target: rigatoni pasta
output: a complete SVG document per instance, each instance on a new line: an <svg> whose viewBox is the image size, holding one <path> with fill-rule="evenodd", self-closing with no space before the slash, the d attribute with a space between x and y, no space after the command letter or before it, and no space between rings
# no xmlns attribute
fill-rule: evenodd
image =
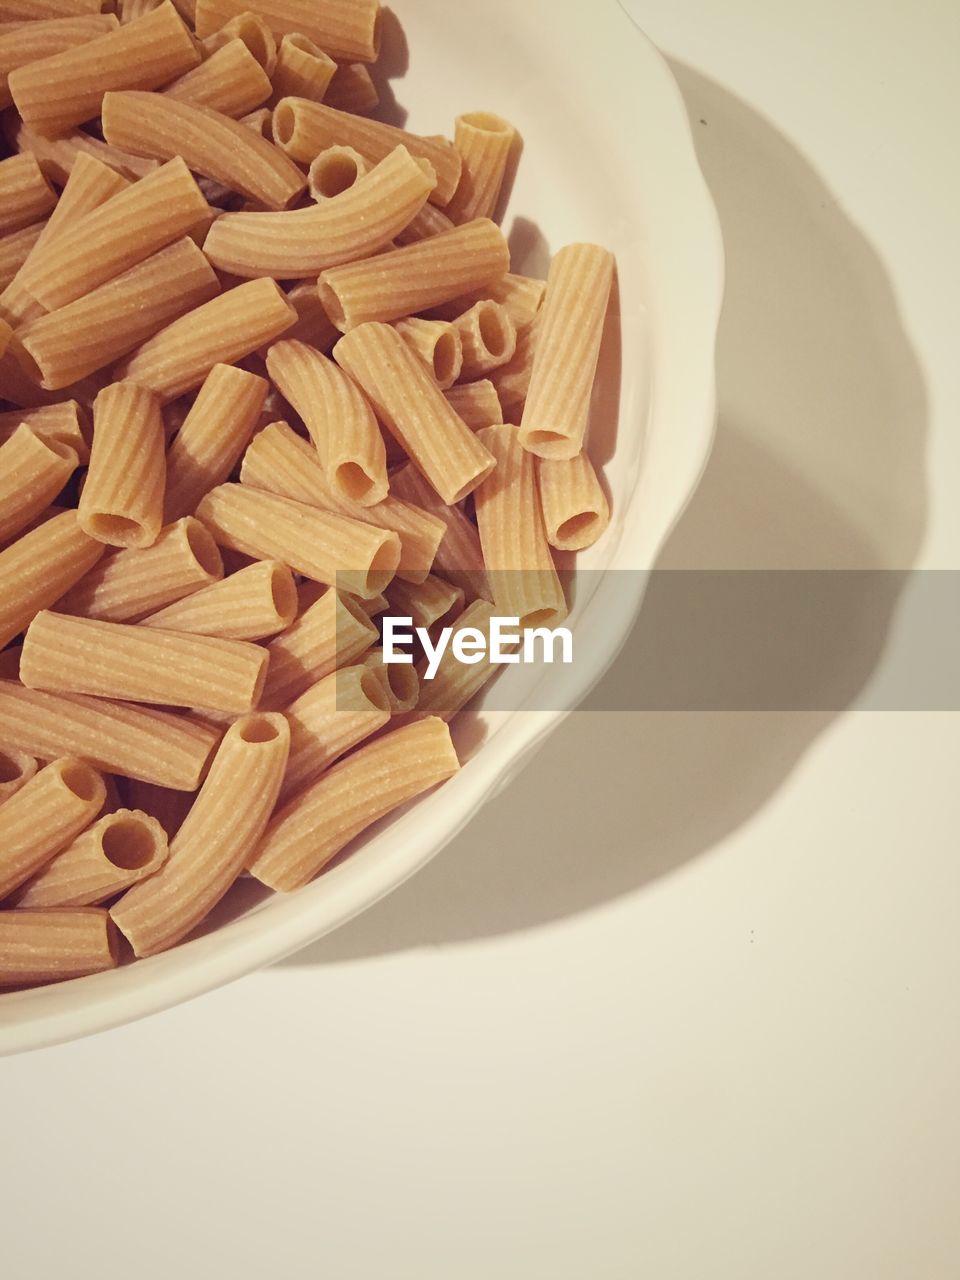
<svg viewBox="0 0 960 1280"><path fill-rule="evenodd" d="M298 32L292 32L284 35L279 45L275 71L273 77L273 103L287 96L296 96L318 101L323 100L327 89L337 69L337 64L310 37Z"/></svg>
<svg viewBox="0 0 960 1280"><path fill-rule="evenodd" d="M486 426L495 425L503 422L503 411L496 387L490 379L482 379L472 382L464 383L450 387L445 393L445 398L460 418L473 430L478 430Z"/></svg>
<svg viewBox="0 0 960 1280"><path fill-rule="evenodd" d="M421 680L421 693L412 715L416 719L434 717L449 722L465 707L496 674L499 669L485 651L479 663L467 664L458 661L454 652L454 640L463 633L469 632L489 650L491 622L495 612L493 605L483 599L476 599L460 614L453 625L453 634L431 680Z"/></svg>
<svg viewBox="0 0 960 1280"><path fill-rule="evenodd" d="M51 605L81 578L103 556L104 545L88 536L80 526L76 511L68 510L23 535L0 551L0 648L26 627L37 612Z"/></svg>
<svg viewBox="0 0 960 1280"><path fill-rule="evenodd" d="M289 630L269 643L270 666L261 701L262 708L282 709L299 697L312 683L319 681L336 669L353 663L377 640L377 631L357 600L348 593L327 588L319 598L308 604Z"/></svg>
<svg viewBox="0 0 960 1280"><path fill-rule="evenodd" d="M249 113L266 101L271 95L271 81L261 65L242 40L238 38L227 42L197 67L182 76L164 89L163 94L179 101L209 108L236 119Z"/></svg>
<svg viewBox="0 0 960 1280"><path fill-rule="evenodd" d="M142 620L142 626L238 640L260 640L286 630L297 614L297 592L292 573L288 567L275 559L254 563Z"/></svg>
<svg viewBox="0 0 960 1280"><path fill-rule="evenodd" d="M263 19L246 9L200 41L203 57L208 58L231 39L238 38L243 42L269 77L273 76L277 58L277 43L272 31Z"/></svg>
<svg viewBox="0 0 960 1280"><path fill-rule="evenodd" d="M0 292L9 285L23 265L42 234L46 223L42 221L9 233L0 237Z"/></svg>
<svg viewBox="0 0 960 1280"><path fill-rule="evenodd" d="M119 382L105 387L94 402L94 430L89 469L78 507L80 525L89 536L113 546L132 548L149 548L157 539L162 525L165 477L164 436L159 403L153 393L132 383Z"/></svg>
<svg viewBox="0 0 960 1280"><path fill-rule="evenodd" d="M399 716L413 709L419 697L419 679L412 664L396 663L386 664L382 647L376 646L368 650L361 659L362 665L379 681L392 716Z"/></svg>
<svg viewBox="0 0 960 1280"><path fill-rule="evenodd" d="M464 222L479 217L492 217L496 208L512 151L517 138L517 131L506 120L492 113L480 111L458 116L455 123L455 145L462 159L462 172L456 191L446 207L447 214L455 222Z"/></svg>
<svg viewBox="0 0 960 1280"><path fill-rule="evenodd" d="M14 749L0 750L0 805L8 799L35 775L38 765L34 757L25 752Z"/></svg>
<svg viewBox="0 0 960 1280"><path fill-rule="evenodd" d="M463 348L459 330L452 324L415 317L395 322L394 327L407 344L423 361L432 374L437 384L443 392L452 387L461 375L463 367Z"/></svg>
<svg viewBox="0 0 960 1280"><path fill-rule="evenodd" d="M483 377L495 369L508 363L515 353L517 338L515 326L506 309L493 301L480 301L453 322L460 337L463 355L462 366L462 377L467 381Z"/></svg>
<svg viewBox="0 0 960 1280"><path fill-rule="evenodd" d="M239 13L250 11L261 16L277 36L297 31L305 34L336 60L351 60L361 62L374 62L379 55L381 23L380 0L196 0L196 32L199 37L205 37Z"/></svg>
<svg viewBox="0 0 960 1280"><path fill-rule="evenodd" d="M0 447L0 543L8 540L30 523L57 495L77 466L77 454L70 446L54 438L45 439L24 422Z"/></svg>
<svg viewBox="0 0 960 1280"><path fill-rule="evenodd" d="M115 968L119 959L118 936L106 910L91 908L82 910L33 911L0 910L0 987L20 987L77 978Z"/></svg>
<svg viewBox="0 0 960 1280"><path fill-rule="evenodd" d="M58 441L72 448L80 462L85 464L90 459L87 438L91 433L89 418L85 410L75 401L70 400L30 409L23 409L0 413L0 442L8 441L21 425L28 425L40 439Z"/></svg>
<svg viewBox="0 0 960 1280"><path fill-rule="evenodd" d="M380 100L379 93L367 67L362 63L345 63L338 64L336 71L325 92L324 100L327 105L345 112L364 114L374 111L379 105Z"/></svg>
<svg viewBox="0 0 960 1280"><path fill-rule="evenodd" d="M116 29L119 24L115 14L90 13L25 23L12 29L6 26L0 27L0 107L8 107L12 102L8 81L10 73L20 67L89 41Z"/></svg>
<svg viewBox="0 0 960 1280"><path fill-rule="evenodd" d="M348 146L336 145L324 149L311 161L308 170L308 190L315 202L334 198L355 186L357 182L369 172L370 165L356 150Z"/></svg>
<svg viewBox="0 0 960 1280"><path fill-rule="evenodd" d="M35 157L29 152L0 161L0 235L6 235L38 221L46 216L56 205L56 195L42 171Z"/></svg>
<svg viewBox="0 0 960 1280"><path fill-rule="evenodd" d="M445 504L429 483L413 464L408 463L391 475L391 490L396 497L426 512L443 523L443 531L432 561L435 570L455 585L461 587L469 599L476 597L492 598L490 587L486 574L479 537L476 528L457 506Z"/></svg>
<svg viewBox="0 0 960 1280"><path fill-rule="evenodd" d="M538 459L537 469L540 500L548 542L554 548L565 551L577 551L593 545L608 527L610 515L608 502L589 456L583 452L570 459Z"/></svg>

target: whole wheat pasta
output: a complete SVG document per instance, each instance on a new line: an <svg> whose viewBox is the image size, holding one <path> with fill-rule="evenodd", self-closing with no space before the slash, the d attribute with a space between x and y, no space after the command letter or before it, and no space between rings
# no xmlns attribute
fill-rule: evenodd
<svg viewBox="0 0 960 1280"><path fill-rule="evenodd" d="M12 904L21 909L48 909L97 905L159 870L168 855L168 841L166 832L157 820L145 813L123 808L119 808L107 814L78 836L15 893Z"/></svg>
<svg viewBox="0 0 960 1280"><path fill-rule="evenodd" d="M99 38L16 69L9 77L9 86L15 105L25 123L45 136L55 137L101 114L104 94L113 90L151 90L159 87L198 65L200 56L192 37L172 4L167 0L154 11Z"/></svg>
<svg viewBox="0 0 960 1280"><path fill-rule="evenodd" d="M390 705L378 675L361 664L341 668L315 683L286 708L284 713L290 726L290 752L279 799L281 804L293 794L315 779L338 758L385 725L391 717Z"/></svg>
<svg viewBox="0 0 960 1280"><path fill-rule="evenodd" d="M273 76L277 58L277 42L271 30L261 17L248 10L238 14L201 41L201 49L204 57L209 57L230 40L237 38L243 42L269 77Z"/></svg>
<svg viewBox="0 0 960 1280"><path fill-rule="evenodd" d="M58 759L44 768L0 806L0 901L7 896L48 862L97 816L103 805L106 795L103 780L98 772L79 759L68 757Z"/></svg>
<svg viewBox="0 0 960 1280"><path fill-rule="evenodd" d="M106 141L124 150L166 161L180 154L190 169L272 209L283 209L305 189L306 177L283 152L250 128L210 108L178 101L162 94L123 92L104 95L101 123Z"/></svg>
<svg viewBox="0 0 960 1280"><path fill-rule="evenodd" d="M171 319L199 314L201 306L217 293L219 286L213 268L188 236L133 267L70 304L28 323L20 332L21 342L40 373L42 386L51 390L62 389L116 360L154 335L162 337L172 331ZM150 386L143 378L132 376L135 357L124 366L131 371L116 376ZM147 341L139 350L146 351L152 345Z"/></svg>
<svg viewBox="0 0 960 1280"><path fill-rule="evenodd" d="M385 612L389 603L386 596L381 594L368 600L358 602L368 617L372 619Z"/></svg>
<svg viewBox="0 0 960 1280"><path fill-rule="evenodd" d="M291 891L308 882L347 844L378 819L456 773L460 766L446 725L437 718L432 718L391 731L340 761L282 806L274 816L248 865L251 874L274 890Z"/></svg>
<svg viewBox="0 0 960 1280"><path fill-rule="evenodd" d="M241 469L241 483L396 532L400 540L400 558L396 575L412 582L422 582L430 570L446 526L437 515L428 514L417 505L401 501L390 494L373 508L340 497L320 465L316 451L284 422L276 422L265 427L252 441L245 454Z"/></svg>
<svg viewBox="0 0 960 1280"><path fill-rule="evenodd" d="M446 503L453 505L472 492L493 467L493 460L476 436L461 421L444 398L427 369L395 330L384 324L367 324L351 331L334 347L334 357L366 393L381 419Z"/></svg>
<svg viewBox="0 0 960 1280"><path fill-rule="evenodd" d="M297 592L292 573L288 567L275 559L257 562L187 597L144 619L139 625L229 639L255 641L274 635L284 630L292 623L297 612Z"/></svg>
<svg viewBox="0 0 960 1280"><path fill-rule="evenodd" d="M367 161L350 146L330 146L320 152L310 163L308 171L308 189L312 198L318 202L338 196L350 189L369 172L370 167Z"/></svg>
<svg viewBox="0 0 960 1280"><path fill-rule="evenodd" d="M16 276L40 237L47 223L39 222L0 237L0 290L4 290ZM10 318L4 314L5 320Z"/></svg>
<svg viewBox="0 0 960 1280"><path fill-rule="evenodd" d="M339 330L332 324L321 303L315 283L303 281L296 284L287 292L287 300L297 311L297 319L284 334L284 340L297 340L325 353L329 352L341 335ZM265 360L269 347L265 347L259 353Z"/></svg>
<svg viewBox="0 0 960 1280"><path fill-rule="evenodd" d="M496 209L511 153L518 137L516 129L507 121L492 113L479 111L460 115L455 122L455 145L462 158L462 170L459 184L447 207L447 213L454 222L464 222L479 217L491 217Z"/></svg>
<svg viewBox="0 0 960 1280"><path fill-rule="evenodd" d="M516 329L506 309L499 304L489 301L480 301L453 322L461 338L463 353L462 377L466 380L479 378L508 363L515 353L517 340Z"/></svg>
<svg viewBox="0 0 960 1280"><path fill-rule="evenodd" d="M436 185L430 196L431 202L442 205L450 199L459 181L461 165L459 154L447 139L428 138L299 97L287 97L279 101L274 108L273 127L274 140L289 156L301 163L309 164L318 153L333 145L349 145L375 166L402 145L412 157L428 161L436 175Z"/></svg>
<svg viewBox="0 0 960 1280"><path fill-rule="evenodd" d="M253 709L257 704L265 679L268 656L264 648L244 642L170 632L121 623L110 623L40 611L27 629L20 669L21 680L27 688L58 693L77 694L166 706L205 707L241 715Z"/></svg>
<svg viewBox="0 0 960 1280"><path fill-rule="evenodd" d="M296 96L318 101L322 100L338 66L313 40L301 33L292 32L283 36L279 46L275 70L273 76L273 103L287 96Z"/></svg>
<svg viewBox="0 0 960 1280"><path fill-rule="evenodd" d="M121 22L125 24L134 21L159 7L163 0L112 0L117 9ZM181 7L175 5L179 13Z"/></svg>
<svg viewBox="0 0 960 1280"><path fill-rule="evenodd" d="M434 177L431 167L421 164L400 147L340 196L301 209L278 212L226 213L213 224L204 243L204 251L215 266L241 276L267 275L285 279L312 275L331 266L369 256L388 243L424 203L433 187Z"/></svg>
<svg viewBox="0 0 960 1280"><path fill-rule="evenodd" d="M64 696L31 690L18 683L0 680L0 748L16 748L45 759L67 754L77 755L102 770L183 791L196 790L220 732L189 717L153 709L108 701L98 697Z"/></svg>
<svg viewBox="0 0 960 1280"><path fill-rule="evenodd" d="M86 14L98 13L102 5L101 0L3 0L0 4L0 23L25 23Z"/></svg>
<svg viewBox="0 0 960 1280"><path fill-rule="evenodd" d="M268 140L271 136L272 112L268 107L262 107L241 117L239 121L244 127L250 128L260 136Z"/></svg>
<svg viewBox="0 0 960 1280"><path fill-rule="evenodd" d="M0 543L14 537L45 509L61 490L77 466L77 454L71 447L55 439L44 439L24 422L0 447Z"/></svg>
<svg viewBox="0 0 960 1280"><path fill-rule="evenodd" d="M428 630L446 624L463 610L465 594L461 588L434 575L429 575L423 584L415 585L396 579L386 591L390 614L397 616L410 617L414 627L421 627Z"/></svg>
<svg viewBox="0 0 960 1280"><path fill-rule="evenodd" d="M153 390L165 401L198 387L217 364L236 362L279 335L296 321L297 313L272 279L249 281L190 311L148 340L115 370L115 376L138 383Z"/></svg>
<svg viewBox="0 0 960 1280"><path fill-rule="evenodd" d="M72 130L57 138L47 138L16 118L17 124L9 124L8 135L12 145L20 152L28 151L35 155L43 171L50 180L59 184L65 183L81 154L96 159L128 180L135 180L152 172L159 166L156 160L133 155L111 146L81 130Z"/></svg>
<svg viewBox="0 0 960 1280"><path fill-rule="evenodd" d="M87 42L116 29L119 24L115 15L92 12L74 17L66 17L28 23L13 30L0 29L0 108L12 104L8 83L9 74L18 68L64 50Z"/></svg>
<svg viewBox="0 0 960 1280"><path fill-rule="evenodd" d="M423 311L443 301L501 277L509 264L509 249L500 228L488 220L478 220L450 231L367 260L324 270L319 279L320 298L331 320L344 331L369 321L390 321Z"/></svg>
<svg viewBox="0 0 960 1280"><path fill-rule="evenodd" d="M453 324L412 317L395 322L394 327L408 345L422 360L441 390L447 391L460 378L463 362L463 349L459 331Z"/></svg>
<svg viewBox="0 0 960 1280"><path fill-rule="evenodd" d="M269 385L265 379L231 365L217 363L209 372L167 453L166 474L165 521L170 522L193 512L205 492L226 480L252 436L262 409Z"/></svg>
<svg viewBox="0 0 960 1280"><path fill-rule="evenodd" d="M593 545L608 527L610 517L609 506L590 458L584 452L571 459L538 459L537 471L541 506L547 538L551 546L563 551L577 551Z"/></svg>
<svg viewBox="0 0 960 1280"><path fill-rule="evenodd" d="M492 595L484 566L479 536L475 527L458 507L446 505L416 467L409 463L391 474L391 490L395 497L422 510L443 523L444 531L435 553L432 564L435 571L463 589L467 598L481 597L491 599Z"/></svg>
<svg viewBox="0 0 960 1280"><path fill-rule="evenodd" d="M491 372L490 379L496 390L505 417L512 422L520 421L530 385L533 363L542 322L541 313L528 325L519 331L514 355L508 363Z"/></svg>
<svg viewBox="0 0 960 1280"><path fill-rule="evenodd" d="M196 10L196 32L201 39L209 35L238 13L250 11L260 15L278 37L293 32L303 33L337 60L372 62L379 56L380 28L380 0L198 0Z"/></svg>
<svg viewBox="0 0 960 1280"><path fill-rule="evenodd" d="M382 647L377 646L367 651L360 660L366 670L378 680L389 707L392 716L400 716L412 710L418 701L420 684L417 674L412 664L396 663L386 664L384 660Z"/></svg>
<svg viewBox="0 0 960 1280"><path fill-rule="evenodd" d="M484 429L478 435L496 459L496 468L475 494L476 517L486 567L499 614L519 619L521 628L557 624L566 614L565 600L546 537L538 496L535 458L521 444L515 427L503 425Z"/></svg>
<svg viewBox="0 0 960 1280"><path fill-rule="evenodd" d="M328 588L317 600L309 604L289 629L269 643L270 664L261 702L263 708L284 709L314 683L321 680L336 669L353 663L377 640L377 631L361 607L361 602L347 593Z"/></svg>
<svg viewBox="0 0 960 1280"><path fill-rule="evenodd" d="M170 844L169 859L157 874L128 890L111 909L112 917L139 956L153 954L174 945L208 914L241 872L266 827L282 781L289 749L289 727L282 715L253 714L236 722L226 733L199 795Z"/></svg>
<svg viewBox="0 0 960 1280"><path fill-rule="evenodd" d="M106 911L97 907L82 910L38 911L0 911L0 986L25 986L72 979L116 968L119 957L117 932Z"/></svg>
<svg viewBox="0 0 960 1280"><path fill-rule="evenodd" d="M329 359L305 344L293 341L281 341L271 348L267 357L267 368L273 383L301 417L314 443L329 485L339 497L368 508L387 497L388 485L385 450L379 426L370 407L353 382Z"/></svg>
<svg viewBox="0 0 960 1280"><path fill-rule="evenodd" d="M589 244L574 244L561 249L552 260L527 396L520 425L520 440L524 448L545 458L571 458L581 451L589 414L589 408L612 281L614 258L608 250Z"/></svg>
<svg viewBox="0 0 960 1280"><path fill-rule="evenodd" d="M367 67L361 63L340 63L324 95L324 101L328 105L342 111L363 114L374 111L379 105L380 100L378 91Z"/></svg>
<svg viewBox="0 0 960 1280"><path fill-rule="evenodd" d="M453 635L439 663L433 679L421 681L420 696L412 717L417 719L432 715L448 722L492 679L500 667L488 658L491 624L495 609L487 600L477 599L462 612L453 626ZM482 661L474 664L465 664L454 656L454 638L467 630L480 633L487 645Z"/></svg>
<svg viewBox="0 0 960 1280"><path fill-rule="evenodd" d="M74 399L56 404L30 409L13 410L0 414L0 443L9 440L21 424L27 424L40 439L57 441L70 447L77 455L78 461L84 464L90 459L87 438L91 433L88 414Z"/></svg>
<svg viewBox="0 0 960 1280"><path fill-rule="evenodd" d="M220 553L209 531L196 519L188 517L166 526L151 547L113 552L106 555L69 591L55 602L58 611L105 621L134 622L221 579L224 571Z"/></svg>
<svg viewBox="0 0 960 1280"><path fill-rule="evenodd" d="M89 536L113 546L132 548L147 548L156 541L162 527L165 475L164 436L159 403L152 393L132 383L119 382L105 387L94 402L94 431L90 463L78 508L79 524Z"/></svg>
<svg viewBox="0 0 960 1280"><path fill-rule="evenodd" d="M218 543L258 558L277 558L297 572L315 581L337 586L362 597L378 594L393 578L399 561L400 543L395 533L245 486L230 484L211 490L198 506L197 515L213 533Z"/></svg>
<svg viewBox="0 0 960 1280"><path fill-rule="evenodd" d="M34 156L28 152L0 161L0 235L6 235L43 219L56 205L56 195Z"/></svg>
<svg viewBox="0 0 960 1280"><path fill-rule="evenodd" d="M163 90L164 95L186 103L206 107L236 119L256 109L271 96L271 82L269 76L242 40L236 38L227 42L197 67L188 72Z"/></svg>
<svg viewBox="0 0 960 1280"><path fill-rule="evenodd" d="M0 647L4 646L27 625L36 612L52 604L93 566L104 552L103 545L87 536L80 527L76 512L71 510L59 515L20 537L0 552Z"/></svg>
<svg viewBox="0 0 960 1280"><path fill-rule="evenodd" d="M395 244L401 247L418 242L454 229L455 225L443 211L428 203L419 212L395 238Z"/></svg>
<svg viewBox="0 0 960 1280"><path fill-rule="evenodd" d="M449 388L445 393L445 397L453 409L471 430L478 430L486 426L495 425L503 422L503 413L496 387L490 379L482 379L474 382L464 383Z"/></svg>
<svg viewBox="0 0 960 1280"><path fill-rule="evenodd" d="M14 749L0 751L0 805L7 800L37 773L37 760L27 753Z"/></svg>
<svg viewBox="0 0 960 1280"><path fill-rule="evenodd" d="M506 309L519 333L534 320L541 308L546 288L546 282L514 273L508 273L499 279L432 309L430 313L431 317L454 320L477 302L487 300L498 303Z"/></svg>
<svg viewBox="0 0 960 1280"><path fill-rule="evenodd" d="M175 790L135 779L126 779L124 783L124 791L128 806L145 813L157 820L169 839L174 836L188 813L194 798L193 793Z"/></svg>

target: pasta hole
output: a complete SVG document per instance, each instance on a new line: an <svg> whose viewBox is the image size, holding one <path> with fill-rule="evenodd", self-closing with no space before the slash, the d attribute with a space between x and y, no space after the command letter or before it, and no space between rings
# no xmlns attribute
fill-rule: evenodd
<svg viewBox="0 0 960 1280"><path fill-rule="evenodd" d="M346 462L337 467L336 474L336 485L344 496L355 501L360 501L367 496L374 484L371 478L360 465L354 462Z"/></svg>
<svg viewBox="0 0 960 1280"><path fill-rule="evenodd" d="M273 130L274 140L281 146L289 145L293 138L296 130L296 112L288 99L283 99L276 107L273 114Z"/></svg>
<svg viewBox="0 0 960 1280"><path fill-rule="evenodd" d="M42 443L53 453L60 458L69 461L76 463L77 458L76 452L69 442L55 436L45 436Z"/></svg>
<svg viewBox="0 0 960 1280"><path fill-rule="evenodd" d="M479 111L464 114L461 118L463 123L471 127L485 132L497 134L510 134L514 132L513 127L504 119L493 113Z"/></svg>
<svg viewBox="0 0 960 1280"><path fill-rule="evenodd" d="M260 744L274 741L278 736L279 732L275 723L267 716L254 715L246 718L246 720L239 722L238 735L242 741L253 744Z"/></svg>
<svg viewBox="0 0 960 1280"><path fill-rule="evenodd" d="M209 577L219 579L223 574L223 565L220 551L210 531L199 521L193 518L189 518L186 525L186 536L189 548L198 564Z"/></svg>
<svg viewBox="0 0 960 1280"><path fill-rule="evenodd" d="M0 752L0 784L12 782L18 780L23 774L24 770L21 764L14 758L4 753Z"/></svg>
<svg viewBox="0 0 960 1280"><path fill-rule="evenodd" d="M560 524L555 535L558 541L578 540L583 537L589 535L598 520L598 516L596 512L589 511L580 513L567 519Z"/></svg>
<svg viewBox="0 0 960 1280"><path fill-rule="evenodd" d="M278 617L291 621L296 614L298 603L297 589L291 572L284 566L276 566L271 574L270 585L272 602Z"/></svg>
<svg viewBox="0 0 960 1280"><path fill-rule="evenodd" d="M323 57L324 55L318 46L310 39L304 35L299 33L290 33L285 36L286 43L300 51L308 54L314 57Z"/></svg>
<svg viewBox="0 0 960 1280"><path fill-rule="evenodd" d="M332 323L341 331L345 329L345 314L343 306L335 290L321 278L318 282L318 290L322 306Z"/></svg>
<svg viewBox="0 0 960 1280"><path fill-rule="evenodd" d="M60 778L64 785L74 796L83 801L94 801L100 792L100 780L98 774L84 763L77 761L62 763L59 772Z"/></svg>
<svg viewBox="0 0 960 1280"><path fill-rule="evenodd" d="M561 433L543 429L533 429L526 434L526 439L529 445L547 448L553 446L549 456L561 456L556 450L561 446L569 448L569 441L566 436Z"/></svg>
<svg viewBox="0 0 960 1280"><path fill-rule="evenodd" d="M275 60L276 52L275 41L267 29L257 21L247 21L238 27L238 35L259 65L265 69Z"/></svg>
<svg viewBox="0 0 960 1280"><path fill-rule="evenodd" d="M104 830L101 839L101 848L106 858L117 868L130 871L142 869L150 863L156 852L155 834L143 820L131 817L118 819Z"/></svg>
<svg viewBox="0 0 960 1280"><path fill-rule="evenodd" d="M480 338L485 348L492 357L501 357L507 352L509 345L509 338L501 311L494 304L488 307L482 306L479 311L478 320Z"/></svg>
<svg viewBox="0 0 960 1280"><path fill-rule="evenodd" d="M383 669L386 674L386 679L394 698L401 709L409 709L416 704L419 694L419 679L413 666L402 664L391 663L384 665Z"/></svg>
<svg viewBox="0 0 960 1280"><path fill-rule="evenodd" d="M360 687L364 696L380 711L389 711L390 705L383 684L374 671L365 668L360 680Z"/></svg>
<svg viewBox="0 0 960 1280"><path fill-rule="evenodd" d="M359 167L355 158L343 152L334 154L321 156L310 166L310 181L314 195L326 198L332 198L350 189L359 179Z"/></svg>
<svg viewBox="0 0 960 1280"><path fill-rule="evenodd" d="M89 534L96 539L115 545L133 546L141 542L145 536L145 529L138 521L122 516L105 513L95 513L88 516L87 523Z"/></svg>
<svg viewBox="0 0 960 1280"><path fill-rule="evenodd" d="M433 367L436 380L441 385L451 385L456 379L462 365L462 349L457 339L456 330L450 329L440 336L434 347L433 354Z"/></svg>
<svg viewBox="0 0 960 1280"><path fill-rule="evenodd" d="M373 557L367 579L367 587L370 595L376 595L383 591L393 578L400 561L400 548L399 539L395 536L385 539Z"/></svg>

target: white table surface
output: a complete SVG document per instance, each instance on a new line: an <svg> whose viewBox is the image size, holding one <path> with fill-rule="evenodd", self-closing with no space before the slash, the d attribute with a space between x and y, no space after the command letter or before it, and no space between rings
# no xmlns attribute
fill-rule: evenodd
<svg viewBox="0 0 960 1280"><path fill-rule="evenodd" d="M959 715L860 711L841 713L575 715L520 780L420 877L340 933L275 968L142 1024L0 1064L0 1271L8 1278L347 1277L405 1280L713 1280L952 1280L960 1263L960 1220L955 1211L960 1146ZM952 1L631 0L633 14L673 61L723 223L729 262L728 298L720 345L721 429L705 482L665 553L664 565L956 567L960 551L959 192L956 165L960 8ZM867 682L890 638L881 618L867 637L838 634L836 648ZM629 658L609 679L630 680ZM655 602L640 628L657 629Z"/></svg>

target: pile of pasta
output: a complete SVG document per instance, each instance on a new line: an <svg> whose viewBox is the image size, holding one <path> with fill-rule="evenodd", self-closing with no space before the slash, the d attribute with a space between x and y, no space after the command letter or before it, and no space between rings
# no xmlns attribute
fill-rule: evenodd
<svg viewBox="0 0 960 1280"><path fill-rule="evenodd" d="M118 964L122 935L138 958L170 948L196 928L241 874L285 892L307 884L369 826L459 770L448 723L496 672L490 660L466 666L447 651L433 680L383 659L377 618L389 611L424 627L488 633L495 613L539 625L561 621L567 608L553 553L588 547L609 523L608 504L584 445L614 262L605 248L575 243L555 254L546 282L511 272L509 245L494 218L518 142L513 126L487 111L460 115L451 138L414 134L372 119L382 11L374 0L123 0L106 13L98 0L0 0L0 89L8 157L0 161L0 793L0 986L22 986L89 974Z"/></svg>

